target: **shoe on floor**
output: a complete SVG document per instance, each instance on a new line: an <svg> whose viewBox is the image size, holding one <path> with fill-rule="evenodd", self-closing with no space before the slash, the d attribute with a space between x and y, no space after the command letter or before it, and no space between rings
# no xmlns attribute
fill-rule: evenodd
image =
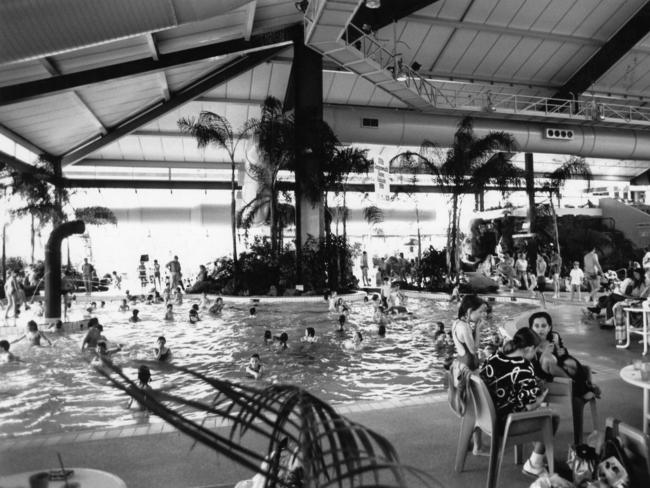
<svg viewBox="0 0 650 488"><path fill-rule="evenodd" d="M546 473L546 469L544 465L539 466L535 466L531 463L530 459L527 459L523 467L522 471L525 475L533 477L538 477Z"/></svg>

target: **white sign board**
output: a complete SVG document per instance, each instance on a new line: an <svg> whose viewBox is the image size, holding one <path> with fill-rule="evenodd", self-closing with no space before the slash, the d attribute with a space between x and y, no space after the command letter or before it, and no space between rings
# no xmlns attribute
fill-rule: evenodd
<svg viewBox="0 0 650 488"><path fill-rule="evenodd" d="M377 199L390 199L390 186L389 165L384 163L383 159L377 158L374 163L375 188L375 192Z"/></svg>

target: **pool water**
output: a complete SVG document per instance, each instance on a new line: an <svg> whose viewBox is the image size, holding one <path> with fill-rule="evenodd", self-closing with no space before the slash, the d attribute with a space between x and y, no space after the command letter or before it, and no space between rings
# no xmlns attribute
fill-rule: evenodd
<svg viewBox="0 0 650 488"><path fill-rule="evenodd" d="M173 352L173 363L189 367L213 377L263 386L271 382L289 383L301 386L322 399L334 404L356 401L399 398L441 391L443 387L443 361L450 349L434 342L435 321L443 321L448 328L457 314L457 304L423 299L410 299L407 305L414 315L409 319L391 321L385 338L378 337L372 306L363 302L352 303L344 338L336 332L338 315L328 312L326 303L257 305L257 318L250 318L248 306L227 304L220 317L212 318L205 313L197 324L189 324L187 314L192 302L175 307L175 322L163 322L164 305L138 305L142 321L134 324L128 322L129 312L117 312L118 302L109 303L97 315L110 342L124 345L123 350L114 356L114 362L122 366L126 374L135 380L138 366L144 362L152 368L153 388L161 384L174 385L174 394L190 399L210 400L214 393L183 375L152 361L156 338L163 334ZM0 365L0 437L50 433L131 425L141 421L141 413L126 408L128 397L118 389L109 386L108 381L89 365L90 355L79 351L85 332L52 337L53 347L28 347L23 340L11 348L25 362ZM531 307L517 304L496 304L484 337L498 325ZM245 379L244 370L252 353L259 353L266 373L257 381ZM289 335L288 349L280 350L274 345L264 345L263 335L268 328L275 335L285 332ZM345 349L344 344L356 329L362 331L364 338L360 350ZM300 342L306 327L314 327L318 340L314 343Z"/></svg>

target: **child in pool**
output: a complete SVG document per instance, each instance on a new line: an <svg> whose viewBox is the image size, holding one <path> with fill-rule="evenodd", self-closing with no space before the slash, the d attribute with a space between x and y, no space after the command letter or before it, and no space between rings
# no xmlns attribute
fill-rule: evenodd
<svg viewBox="0 0 650 488"><path fill-rule="evenodd" d="M182 298L182 294L180 286L176 288L176 289L174 292L174 303L177 305L181 305L183 301Z"/></svg>
<svg viewBox="0 0 650 488"><path fill-rule="evenodd" d="M338 320L338 329L335 331L338 332L339 334L343 334L345 333L345 329L344 326L346 321L346 317L344 314L340 314Z"/></svg>
<svg viewBox="0 0 650 488"><path fill-rule="evenodd" d="M246 368L246 375L256 380L260 378L263 373L264 368L261 363L259 354L255 353L251 356L249 363Z"/></svg>
<svg viewBox="0 0 650 488"><path fill-rule="evenodd" d="M315 335L315 329L312 327L307 327L305 331L305 334L301 339L302 342L310 342L312 343L317 341L317 337Z"/></svg>
<svg viewBox="0 0 650 488"><path fill-rule="evenodd" d="M215 301L210 307L208 311L209 311L209 313L214 315L217 314L221 313L222 310L224 305L223 303L223 299L221 297L217 297Z"/></svg>
<svg viewBox="0 0 650 488"><path fill-rule="evenodd" d="M123 299L120 306L119 305L119 310L120 312L124 312L130 310L130 308L127 302L127 299Z"/></svg>
<svg viewBox="0 0 650 488"><path fill-rule="evenodd" d="M272 334L270 330L265 330L263 339L264 341L264 345L267 345L272 344L273 339Z"/></svg>
<svg viewBox="0 0 650 488"><path fill-rule="evenodd" d="M324 297L328 302L328 307L330 312L334 312L336 311L337 293L334 291L330 293L326 293Z"/></svg>
<svg viewBox="0 0 650 488"><path fill-rule="evenodd" d="M174 321L173 306L170 302L166 306L166 312L164 316L164 320L167 321Z"/></svg>
<svg viewBox="0 0 650 488"><path fill-rule="evenodd" d="M82 343L81 349L82 351L86 348L94 349L98 344L100 340L106 341L106 338L102 335L103 327L96 318L93 318L88 321L88 331Z"/></svg>
<svg viewBox="0 0 650 488"><path fill-rule="evenodd" d="M363 337L362 333L360 331L356 331L353 336L352 340L347 340L343 343L343 347L346 349L352 349L357 350L361 349L362 345Z"/></svg>
<svg viewBox="0 0 650 488"><path fill-rule="evenodd" d="M145 394L153 391L150 385L151 379L151 372L148 366L144 365L141 365L138 370L138 377L139 387ZM131 397L128 403L126 408L131 408L134 401L134 397ZM138 403L140 410L147 411L144 407Z"/></svg>
<svg viewBox="0 0 650 488"><path fill-rule="evenodd" d="M189 310L189 319L188 319L191 324L194 324L201 320L200 319L200 318L197 311L193 308Z"/></svg>
<svg viewBox="0 0 650 488"><path fill-rule="evenodd" d="M129 322L133 323L138 322L141 320L138 315L139 314L139 310L137 309L133 309L132 311L132 315L129 319Z"/></svg>
<svg viewBox="0 0 650 488"><path fill-rule="evenodd" d="M42 300L37 303L37 309L36 307L35 313L37 317L43 317L44 315L44 308Z"/></svg>
<svg viewBox="0 0 650 488"><path fill-rule="evenodd" d="M249 318L256 318L257 316L256 309L255 307L251 307L249 310Z"/></svg>
<svg viewBox="0 0 650 488"><path fill-rule="evenodd" d="M335 309L337 313L341 314L346 313L348 313L350 309L346 302L341 298L339 297L336 301Z"/></svg>
<svg viewBox="0 0 650 488"><path fill-rule="evenodd" d="M0 340L0 363L6 363L12 361L20 361L20 359L9 351L10 347L9 341L5 340Z"/></svg>
<svg viewBox="0 0 650 488"><path fill-rule="evenodd" d="M279 336L274 336L274 341L278 341L277 348L280 350L284 350L288 348L287 343L288 339L288 335L286 332L282 332Z"/></svg>
<svg viewBox="0 0 650 488"><path fill-rule="evenodd" d="M435 323L437 328L434 334L434 340L437 342L444 342L445 336L445 327L443 322L439 321Z"/></svg>
<svg viewBox="0 0 650 488"><path fill-rule="evenodd" d="M41 338L47 341L50 346L52 345L51 341L41 332L39 331L38 326L35 321L31 320L27 324L28 329L26 333L17 339L14 340L10 343L12 344L16 343L24 339L28 340L31 346L41 346Z"/></svg>
<svg viewBox="0 0 650 488"><path fill-rule="evenodd" d="M379 337L384 338L386 334L386 327L384 324L380 324L378 328L378 335Z"/></svg>
<svg viewBox="0 0 650 488"><path fill-rule="evenodd" d="M100 307L101 309L105 308L106 302L102 300L100 303Z"/></svg>
<svg viewBox="0 0 650 488"><path fill-rule="evenodd" d="M172 357L172 353L170 348L166 347L166 338L163 336L159 336L157 340L157 347L153 349L155 354L156 360L163 362L169 362Z"/></svg>
<svg viewBox="0 0 650 488"><path fill-rule="evenodd" d="M154 300L154 298L152 294L148 294L150 295L147 295L145 303L148 305L152 305Z"/></svg>

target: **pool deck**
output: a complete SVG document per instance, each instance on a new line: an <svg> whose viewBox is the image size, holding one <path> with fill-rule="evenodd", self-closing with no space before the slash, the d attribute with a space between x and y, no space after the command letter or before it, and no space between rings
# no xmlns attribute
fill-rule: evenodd
<svg viewBox="0 0 650 488"><path fill-rule="evenodd" d="M165 424L154 422L150 424L108 430L79 432L45 436L34 436L0 440L0 474L52 468L57 465L56 452L60 453L66 465L99 469L114 473L122 478L130 488L149 487L211 487L232 486L239 480L250 477L250 473L227 459L202 446L191 448L192 440ZM338 412L386 436L394 445L403 462L428 472L445 487L484 487L487 471L487 458L468 456L464 472L459 474L452 471L460 422L447 405L446 394L431 394L400 400L364 402L338 406ZM598 403L601 429L607 416L614 416L641 429L642 393L640 389L625 383L618 376L619 369L642 356L642 344L633 343L628 350L615 349L613 330L601 330L596 323L583 321L581 309L584 304L571 304L565 299L547 301L548 308L560 319L557 328L571 351L577 358L592 366L595 381L603 390L603 399ZM524 476L508 454L502 468L500 485L512 488L528 487L533 480ZM556 439L556 465L561 474L569 445L572 441L570 420L563 418ZM585 431L591 431L591 419L586 408ZM253 438L247 445L259 445L260 451L266 447ZM211 427L221 429L228 428L215 420ZM522 294L514 294L513 298L528 298ZM511 295L500 295L508 301Z"/></svg>

